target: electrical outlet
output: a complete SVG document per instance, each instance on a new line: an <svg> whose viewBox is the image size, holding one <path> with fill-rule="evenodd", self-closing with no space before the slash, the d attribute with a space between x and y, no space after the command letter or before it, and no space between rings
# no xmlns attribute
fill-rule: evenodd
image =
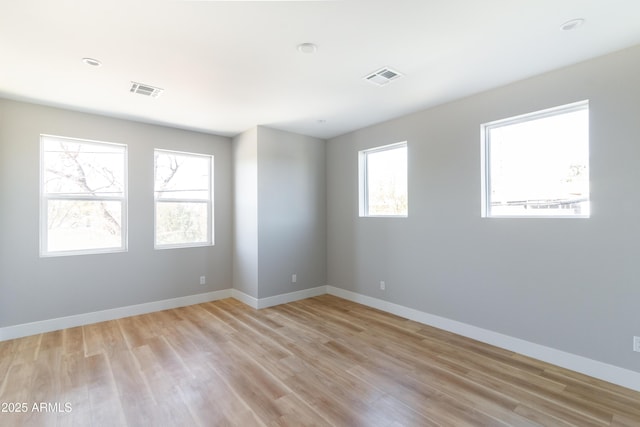
<svg viewBox="0 0 640 427"><path fill-rule="evenodd" d="M638 336L634 336L633 341L633 350L636 352L640 352L640 337Z"/></svg>
<svg viewBox="0 0 640 427"><path fill-rule="evenodd" d="M386 290L386 285L385 281L380 281L380 290L384 290L382 291Z"/></svg>
<svg viewBox="0 0 640 427"><path fill-rule="evenodd" d="M206 283L206 276L200 276L200 285L205 285Z"/></svg>
<svg viewBox="0 0 640 427"><path fill-rule="evenodd" d="M291 278L292 283L296 283L297 281L297 274L292 274L292 280Z"/></svg>

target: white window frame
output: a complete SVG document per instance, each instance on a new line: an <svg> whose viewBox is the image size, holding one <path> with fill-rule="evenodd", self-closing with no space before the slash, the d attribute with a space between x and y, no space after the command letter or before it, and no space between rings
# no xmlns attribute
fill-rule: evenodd
<svg viewBox="0 0 640 427"><path fill-rule="evenodd" d="M115 253L126 252L128 249L128 146L124 144L76 138L56 136L54 135L40 134L40 235L39 240L41 257L52 257L96 254ZM122 196L103 196L81 195L50 194L45 191L45 181L44 147L46 139L65 140L74 143L79 143L87 145L107 145L119 147L123 149L123 159L124 163L123 174L123 191ZM48 202L51 200L77 200L100 201L119 201L121 204L121 245L118 247L59 251L48 251Z"/></svg>
<svg viewBox="0 0 640 427"><path fill-rule="evenodd" d="M154 164L155 158L157 152L165 153L169 153L181 156L188 156L193 157L208 158L210 163L209 174L209 185L208 200L204 201L200 199L176 198L164 198L159 200L157 196L157 191L155 188L155 172L154 175L154 249L159 250L181 248L187 248L213 246L215 244L214 237L214 167L214 155L208 154L178 151L174 150L156 148L154 151ZM164 202L175 203L206 203L208 219L207 242L182 243L176 244L158 244L157 239L157 205Z"/></svg>
<svg viewBox="0 0 640 427"><path fill-rule="evenodd" d="M589 110L589 100L584 100L577 102L563 105L496 121L491 122L481 125L481 217L486 218L518 218L541 219L555 218L562 219L582 219L589 218L591 214L575 214L559 215L551 213L545 215L541 214L537 215L499 215L491 213L491 177L490 152L491 148L490 133L492 129L560 115L582 110Z"/></svg>
<svg viewBox="0 0 640 427"><path fill-rule="evenodd" d="M359 217L400 218L407 218L409 209L408 206L408 194L409 190L408 175L408 145L407 141L400 142L376 147L369 149L362 150L358 152L359 176ZM382 215L376 214L371 214L369 211L369 193L367 155L393 150L399 148L407 148L407 213L405 214Z"/></svg>

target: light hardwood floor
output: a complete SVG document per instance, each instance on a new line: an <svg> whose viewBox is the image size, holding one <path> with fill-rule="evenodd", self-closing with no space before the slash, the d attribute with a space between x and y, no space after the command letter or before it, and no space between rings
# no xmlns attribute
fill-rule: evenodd
<svg viewBox="0 0 640 427"><path fill-rule="evenodd" d="M356 426L531 426L640 426L640 393L609 384L538 361L327 295L257 311L230 299L58 331L0 343L0 402L8 411L10 404L27 403L27 413L0 413L0 426L216 426L220 425L255 426L315 425ZM33 404L50 403L42 412L34 411Z"/></svg>

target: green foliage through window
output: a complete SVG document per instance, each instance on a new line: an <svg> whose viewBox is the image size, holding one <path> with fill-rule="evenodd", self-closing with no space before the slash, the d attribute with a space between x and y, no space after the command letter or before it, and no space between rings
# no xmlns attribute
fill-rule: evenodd
<svg viewBox="0 0 640 427"><path fill-rule="evenodd" d="M212 245L212 179L213 157L209 155L205 155L159 150L155 150L155 247L178 247L204 245Z"/></svg>
<svg viewBox="0 0 640 427"><path fill-rule="evenodd" d="M119 251L126 250L126 146L123 145L41 135L41 187L42 191L41 212L41 252L43 256Z"/></svg>

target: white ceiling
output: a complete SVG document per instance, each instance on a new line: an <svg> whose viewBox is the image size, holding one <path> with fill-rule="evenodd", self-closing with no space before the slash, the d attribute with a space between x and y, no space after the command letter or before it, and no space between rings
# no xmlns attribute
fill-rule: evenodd
<svg viewBox="0 0 640 427"><path fill-rule="evenodd" d="M78 0L0 0L0 96L224 135L232 136L259 124L299 133L326 138L640 43L640 0L382 0L290 1ZM404 73L404 77L380 88L365 81L362 77L386 65ZM156 99L128 93L132 80L163 88L165 92ZM574 31L560 31L561 24L573 18L585 18L585 24ZM301 54L295 46L308 41L318 45L316 54ZM84 56L102 60L103 67L91 67L80 61Z"/></svg>

